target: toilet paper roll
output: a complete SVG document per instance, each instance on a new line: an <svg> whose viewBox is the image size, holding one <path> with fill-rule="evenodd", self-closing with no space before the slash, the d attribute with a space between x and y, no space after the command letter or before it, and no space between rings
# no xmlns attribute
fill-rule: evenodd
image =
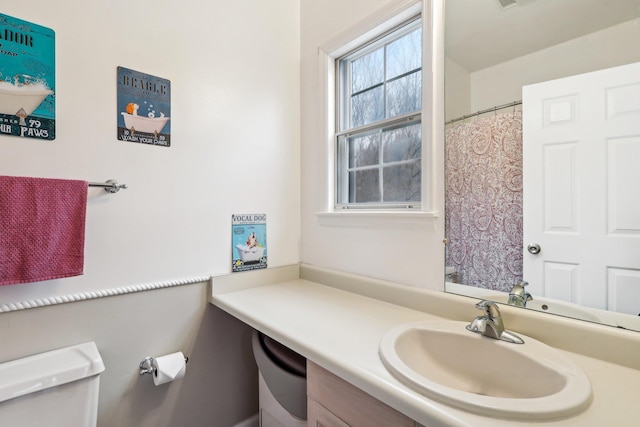
<svg viewBox="0 0 640 427"><path fill-rule="evenodd" d="M167 383L183 377L186 371L186 365L185 358L182 352L177 352L175 353L155 358L154 357L153 366L154 367L153 380L155 385L159 385Z"/></svg>

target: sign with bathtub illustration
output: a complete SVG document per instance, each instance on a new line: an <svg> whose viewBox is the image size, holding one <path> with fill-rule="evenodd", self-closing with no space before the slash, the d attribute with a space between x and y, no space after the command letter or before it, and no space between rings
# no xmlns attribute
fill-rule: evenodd
<svg viewBox="0 0 640 427"><path fill-rule="evenodd" d="M169 80L121 67L117 67L117 128L118 140L158 146L169 147L171 142L170 133L170 97L171 91Z"/></svg>
<svg viewBox="0 0 640 427"><path fill-rule="evenodd" d="M232 272L239 272L265 268L267 267L266 219L266 214L234 214L232 217Z"/></svg>
<svg viewBox="0 0 640 427"><path fill-rule="evenodd" d="M51 29L0 13L0 135L7 135L45 140L55 140L55 32Z"/></svg>

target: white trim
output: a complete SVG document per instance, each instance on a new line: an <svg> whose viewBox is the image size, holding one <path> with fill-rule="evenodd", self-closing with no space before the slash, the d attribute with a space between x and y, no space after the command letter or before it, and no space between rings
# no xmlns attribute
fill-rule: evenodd
<svg viewBox="0 0 640 427"><path fill-rule="evenodd" d="M438 86L443 78L436 61L443 53L439 46L441 39L437 32L442 24L435 21L443 11L442 0L404 0L392 4L375 12L357 24L324 43L318 48L319 80L319 106L321 129L320 136L324 142L324 154L322 160L326 166L322 169L326 174L319 182L324 184L324 188L318 188L318 217L323 218L331 217L335 226L340 217L349 218L365 217L376 218L434 218L438 216L435 206L435 192L441 184L438 179L437 161L443 150L438 148L439 135L444 133L439 123L442 118L437 105L441 90ZM422 13L423 37L432 43L423 43L423 105L421 118L423 139L422 143L423 161L421 191L421 207L419 212L382 211L369 211L357 213L334 209L336 194L335 166L337 153L334 142L335 116L335 91L334 87L335 73L334 60L352 50L376 34L389 30L420 12Z"/></svg>
<svg viewBox="0 0 640 427"><path fill-rule="evenodd" d="M359 46L363 44L374 36L385 32L400 24L418 13L422 10L423 0L403 0L380 9L367 17L358 23L320 46L319 50L326 53L333 58L340 57Z"/></svg>
<svg viewBox="0 0 640 427"><path fill-rule="evenodd" d="M319 114L318 120L321 127L320 136L324 144L321 160L325 166L321 170L327 174L318 181L323 187L317 189L319 197L318 202L321 209L326 209L333 206L337 191L335 178L337 154L333 142L333 137L335 126L335 92L333 84L335 80L335 68L333 65L333 59L326 51L319 49L318 53L319 75L319 106L318 110Z"/></svg>
<svg viewBox="0 0 640 427"><path fill-rule="evenodd" d="M347 217L373 217L378 218L385 217L408 218L437 218L440 214L436 211L421 211L417 209L414 211L402 210L404 211L393 211L371 210L362 210L355 209L351 210L344 210L332 212L316 212L315 215L322 217L338 217L342 216Z"/></svg>
<svg viewBox="0 0 640 427"><path fill-rule="evenodd" d="M407 210L403 211L349 210L333 212L316 212L319 224L325 226L340 227L386 229L417 229L421 227L430 228L434 227L435 221L439 215L438 211L427 212L416 209L412 211Z"/></svg>
<svg viewBox="0 0 640 427"><path fill-rule="evenodd" d="M194 284L211 280L211 276L199 276L178 280L159 282L155 282L129 286L73 294L11 303L0 305L0 313L1 313L61 304L89 300L132 293L154 290L164 288Z"/></svg>
<svg viewBox="0 0 640 427"><path fill-rule="evenodd" d="M434 28L433 0L426 0L422 13L422 23L423 41L427 39L431 43L422 43L422 114L421 118L422 134L422 140L421 205L423 210L429 211L434 209L434 194L435 188L433 184L437 178L435 171L437 163L436 153L434 148L435 135L433 131L435 118L434 113L436 104L433 96L437 88L434 76L434 63L436 46L433 40L435 39Z"/></svg>
<svg viewBox="0 0 640 427"><path fill-rule="evenodd" d="M444 64L445 60L444 45L444 0L426 0L430 5L430 9L423 12L423 31L429 30L431 35L431 46L428 50L423 52L423 60L427 54L430 62L430 79L431 85L428 89L431 102L429 113L423 119L423 125L426 121L425 118L431 120L430 127L427 131L429 148L431 154L430 165L430 186L426 194L427 200L423 201L423 209L436 210L440 204L444 210L445 175L444 166L445 151L444 146L445 122L444 103ZM423 90L427 90L427 85L423 85ZM426 151L423 145L423 156ZM426 179L425 173L422 179Z"/></svg>

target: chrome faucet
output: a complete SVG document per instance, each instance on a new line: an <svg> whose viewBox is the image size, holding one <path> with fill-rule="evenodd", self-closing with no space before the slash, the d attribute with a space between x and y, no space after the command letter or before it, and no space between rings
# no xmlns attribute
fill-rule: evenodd
<svg viewBox="0 0 640 427"><path fill-rule="evenodd" d="M509 294L507 303L514 306L525 307L527 302L532 300L533 298L529 293L525 291L525 287L529 283L525 281L521 281L520 283L515 284Z"/></svg>
<svg viewBox="0 0 640 427"><path fill-rule="evenodd" d="M512 332L505 330L500 311L496 303L492 301L482 300L475 305L476 308L483 311L485 315L476 317L470 324L466 326L466 329L472 332L477 333L490 338L505 341L510 343L523 344L524 342L522 339Z"/></svg>

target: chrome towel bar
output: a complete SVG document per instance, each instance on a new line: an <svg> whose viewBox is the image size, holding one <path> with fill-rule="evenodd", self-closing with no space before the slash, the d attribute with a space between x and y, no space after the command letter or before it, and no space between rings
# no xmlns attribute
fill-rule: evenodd
<svg viewBox="0 0 640 427"><path fill-rule="evenodd" d="M108 180L104 183L99 183L89 182L88 185L90 187L100 187L104 189L106 191L110 193L116 193L121 189L126 189L128 188L126 184L120 184L115 180L112 179Z"/></svg>

